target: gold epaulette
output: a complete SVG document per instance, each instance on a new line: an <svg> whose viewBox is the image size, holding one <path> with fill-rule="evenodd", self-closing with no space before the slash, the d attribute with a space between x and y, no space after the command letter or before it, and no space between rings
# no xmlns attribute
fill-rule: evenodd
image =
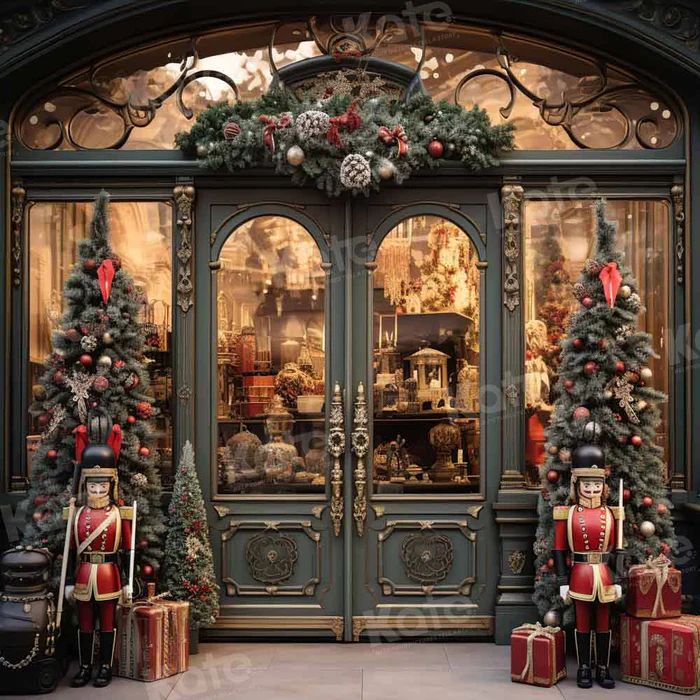
<svg viewBox="0 0 700 700"><path fill-rule="evenodd" d="M133 520L133 506L120 506L119 509L120 515L122 519Z"/></svg>
<svg viewBox="0 0 700 700"><path fill-rule="evenodd" d="M62 510L62 518L64 521L68 521L69 517L70 509L68 506L64 506Z"/></svg>
<svg viewBox="0 0 700 700"><path fill-rule="evenodd" d="M560 505L554 507L553 512L553 516L554 520L567 520L570 508L570 506L564 506Z"/></svg>
<svg viewBox="0 0 700 700"><path fill-rule="evenodd" d="M615 520L624 520L624 507L616 506L609 506Z"/></svg>

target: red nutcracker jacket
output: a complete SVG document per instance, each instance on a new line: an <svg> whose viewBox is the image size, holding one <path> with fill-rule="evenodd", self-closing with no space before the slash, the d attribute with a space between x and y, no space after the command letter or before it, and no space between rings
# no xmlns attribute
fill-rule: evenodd
<svg viewBox="0 0 700 700"><path fill-rule="evenodd" d="M118 551L128 551L131 543L132 507L119 507L111 503L102 508L80 507L75 515L71 536L71 549L76 551L78 561L75 581L74 596L77 601L99 601L117 599L121 594L121 577L117 559Z"/></svg>
<svg viewBox="0 0 700 700"><path fill-rule="evenodd" d="M571 556L571 569L569 581L569 596L575 600L609 603L616 600L613 573L608 563L610 555L606 554L622 547L622 542L617 542L617 534L616 519L618 508L603 506L593 508L578 504L573 506L558 506L554 507L555 533L555 550L559 552L569 552Z"/></svg>

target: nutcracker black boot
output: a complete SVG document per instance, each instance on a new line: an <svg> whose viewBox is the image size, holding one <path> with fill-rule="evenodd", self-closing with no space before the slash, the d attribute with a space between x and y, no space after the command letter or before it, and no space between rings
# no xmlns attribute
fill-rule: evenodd
<svg viewBox="0 0 700 700"><path fill-rule="evenodd" d="M609 670L609 660L611 640L611 631L595 633L596 643L596 680L599 686L605 689L611 689L615 687L615 681L611 676Z"/></svg>
<svg viewBox="0 0 700 700"><path fill-rule="evenodd" d="M90 681L92 674L93 667L92 663L93 655L94 633L88 632L79 632L79 670L71 682L71 687L83 687Z"/></svg>
<svg viewBox="0 0 700 700"><path fill-rule="evenodd" d="M116 634L114 630L107 632L100 632L100 661L97 673L93 685L98 688L105 687L109 685L112 679L112 674L113 656Z"/></svg>
<svg viewBox="0 0 700 700"><path fill-rule="evenodd" d="M591 688L593 684L591 664L591 633L575 631L576 650L578 662L577 681L578 687L586 689Z"/></svg>

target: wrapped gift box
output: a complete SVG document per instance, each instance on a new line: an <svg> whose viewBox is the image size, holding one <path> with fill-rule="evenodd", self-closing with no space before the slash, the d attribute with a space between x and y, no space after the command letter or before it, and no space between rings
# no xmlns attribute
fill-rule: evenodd
<svg viewBox="0 0 700 700"><path fill-rule="evenodd" d="M622 614L621 621L621 672L623 681L671 691L684 694L694 694L700 687L700 616L684 616L672 619L645 620Z"/></svg>
<svg viewBox="0 0 700 700"><path fill-rule="evenodd" d="M169 601L157 598L150 598L142 601L136 601L130 605L120 605L117 612L118 636L115 651L114 671L116 675L148 682L168 677L187 670L189 662L189 602Z"/></svg>
<svg viewBox="0 0 700 700"><path fill-rule="evenodd" d="M632 566L629 570L628 590L626 597L626 612L630 615L641 618L655 619L679 617L681 613L681 572L673 567L668 559L662 555L655 559L651 559L643 564Z"/></svg>
<svg viewBox="0 0 700 700"><path fill-rule="evenodd" d="M560 680L566 677L566 660L565 637L564 631L557 627L544 627L538 623L522 625L511 632L511 677L512 681L547 687L554 685Z"/></svg>

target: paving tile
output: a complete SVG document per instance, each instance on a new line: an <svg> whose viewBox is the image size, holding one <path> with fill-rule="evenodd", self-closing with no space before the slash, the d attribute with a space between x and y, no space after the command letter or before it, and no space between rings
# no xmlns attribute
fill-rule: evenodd
<svg viewBox="0 0 700 700"><path fill-rule="evenodd" d="M218 642L214 643L199 643L199 653L190 657L190 667L199 669L226 665L233 669L265 669L269 667L278 645L267 643L259 643Z"/></svg>
<svg viewBox="0 0 700 700"><path fill-rule="evenodd" d="M324 644L279 644L270 667L274 669L296 666L311 658L314 668L391 669L412 669L421 668L439 670L450 670L443 643L400 643L386 644L368 642L351 644L338 643Z"/></svg>
<svg viewBox="0 0 700 700"><path fill-rule="evenodd" d="M327 669L315 667L312 653L309 657L300 660L295 668L271 668L266 670L254 669L221 672L223 668L195 669L182 676L167 700L216 700L220 698L234 698L238 700L310 700L362 700L362 671L358 669Z"/></svg>
<svg viewBox="0 0 700 700"><path fill-rule="evenodd" d="M449 671L406 671L366 670L363 674L363 700L424 700L428 698L439 698L443 700L483 700L488 697L497 700L507 697L512 700L561 700L561 696L556 688L540 688L511 682L509 673L504 670L474 668L469 670L464 669Z"/></svg>
<svg viewBox="0 0 700 700"><path fill-rule="evenodd" d="M510 646L499 646L489 643L469 643L445 643L445 648L450 668L455 671L463 668L478 669L510 669Z"/></svg>

